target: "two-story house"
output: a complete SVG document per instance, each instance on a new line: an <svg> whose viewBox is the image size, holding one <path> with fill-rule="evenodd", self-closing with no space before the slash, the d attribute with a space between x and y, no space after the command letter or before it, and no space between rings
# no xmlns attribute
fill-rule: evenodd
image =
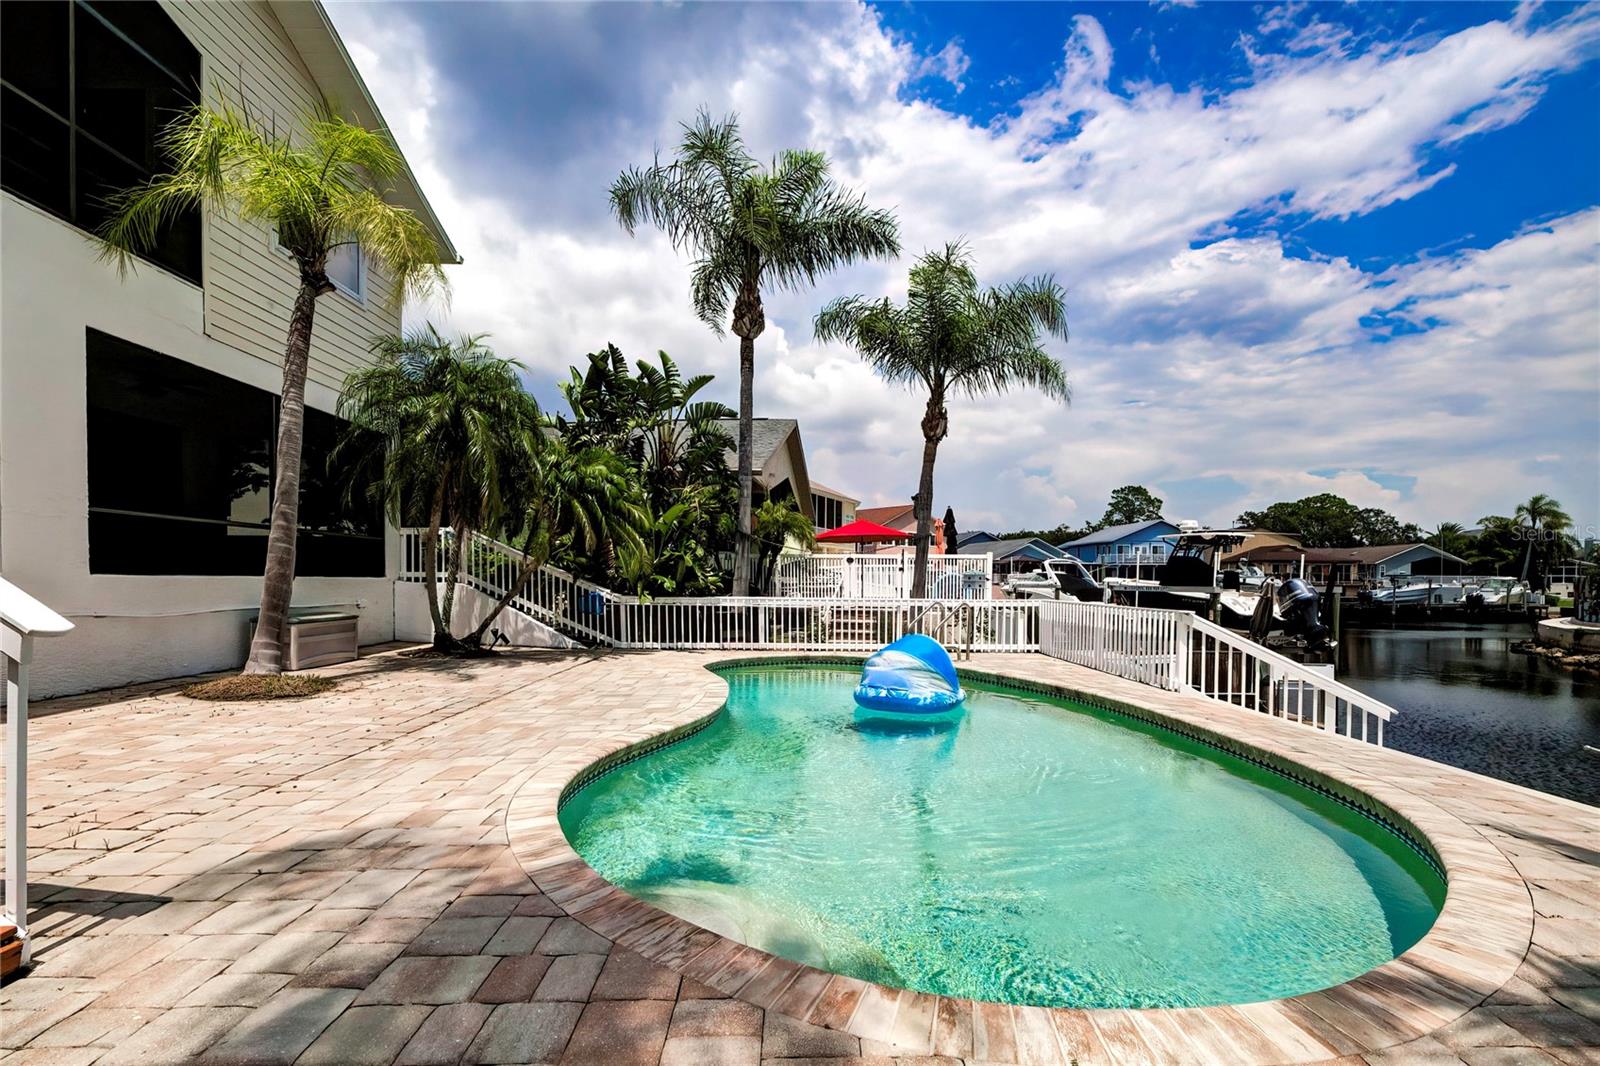
<svg viewBox="0 0 1600 1066"><path fill-rule="evenodd" d="M1143 567L1162 564L1170 552L1172 542L1166 538L1180 531L1178 525L1162 519L1107 526L1059 545L1061 550L1089 566Z"/></svg>
<svg viewBox="0 0 1600 1066"><path fill-rule="evenodd" d="M297 272L269 229L222 213L194 211L173 221L156 251L124 279L98 256L88 234L105 218L104 196L147 178L162 165L155 137L177 110L219 90L244 100L255 115L285 131L322 98L368 128L382 128L382 118L320 4L300 2L117 2L40 0L1 5L3 128L0 147L0 568L4 575L77 623L35 666L33 687L40 696L237 666L245 656L247 620L258 603L264 557L281 367ZM318 299L310 363L295 604L357 612L362 643L392 638L399 539L373 505L345 502L345 483L325 462L338 430L337 391L347 372L368 362L371 339L400 329L400 295L389 279L352 247L329 266L339 290ZM410 175L392 193L432 228L452 262L459 257Z"/></svg>

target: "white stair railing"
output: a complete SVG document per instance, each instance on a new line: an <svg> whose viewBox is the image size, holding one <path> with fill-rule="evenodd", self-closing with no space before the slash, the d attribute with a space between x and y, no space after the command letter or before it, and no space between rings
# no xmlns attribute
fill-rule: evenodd
<svg viewBox="0 0 1600 1066"><path fill-rule="evenodd" d="M1331 668L1318 669L1298 662L1207 620L1192 615L1189 629L1187 686L1210 699L1311 726L1356 740L1383 745L1385 725L1399 713L1394 708L1333 678Z"/></svg>
<svg viewBox="0 0 1600 1066"><path fill-rule="evenodd" d="M56 636L74 629L72 623L4 578L0 578L0 666L4 667L5 763L6 777L4 803L5 829L5 899L0 908L0 924L13 925L21 945L20 968L28 965L31 958L31 939L28 927L27 887L27 739L29 684L29 670L35 638Z"/></svg>
<svg viewBox="0 0 1600 1066"><path fill-rule="evenodd" d="M954 636L967 650L982 652L1034 651L1168 691L1191 691L1224 704L1306 724L1348 738L1382 744L1385 726L1397 713L1393 708L1333 679L1331 673L1303 664L1188 612L1066 600L920 600L855 597L641 597L618 594L549 565L535 570L509 600L509 606L573 637L618 648L828 651L872 651L901 636L937 624L941 639ZM520 567L518 550L476 534L464 548L459 581L497 599L515 584ZM425 581L420 530L402 530L402 581ZM446 535L438 545L440 581L446 576L452 544ZM957 618L956 635L943 624Z"/></svg>

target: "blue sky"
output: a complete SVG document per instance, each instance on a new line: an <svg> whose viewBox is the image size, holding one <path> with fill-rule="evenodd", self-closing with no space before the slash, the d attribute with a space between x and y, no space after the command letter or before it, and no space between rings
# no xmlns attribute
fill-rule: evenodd
<svg viewBox="0 0 1600 1066"><path fill-rule="evenodd" d="M698 108L737 112L758 155L797 145L825 149L840 180L899 214L906 258L840 270L810 292L772 294L758 351L757 414L800 418L814 478L878 504L907 498L917 478L919 399L876 380L847 349L815 343L808 322L823 301L844 293L901 296L914 253L964 236L987 284L1050 272L1068 288L1072 341L1056 346L1075 387L1070 407L1025 394L956 403L939 467L937 508L954 505L963 527L1043 525L1096 519L1115 485L1142 482L1167 499L1169 517L1221 521L1276 500L1330 490L1427 525L1506 512L1535 491L1554 493L1585 526L1600 521L1600 8L1567 5L931 4L331 4L331 14L468 263L455 269L451 307L414 311L463 330L488 330L549 404L566 366L611 340L637 358L664 348L687 367L716 373L723 399L734 398L736 345L716 338L689 312L686 263L654 232L627 237L606 214L605 188L622 167L647 161Z"/></svg>

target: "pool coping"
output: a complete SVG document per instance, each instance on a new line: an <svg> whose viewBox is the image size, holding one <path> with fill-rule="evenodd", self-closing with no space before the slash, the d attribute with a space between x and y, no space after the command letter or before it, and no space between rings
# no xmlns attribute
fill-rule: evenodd
<svg viewBox="0 0 1600 1066"><path fill-rule="evenodd" d="M576 854L560 829L556 811L565 798L604 772L682 739L710 723L721 712L729 690L716 668L776 664L859 665L861 656L721 652L695 656L702 679L685 687L672 724L662 731L660 718L641 720L636 738L598 737L527 777L511 800L507 814L508 843L525 872L565 913L601 935L672 970L757 1006L885 1045L896 1054L958 1054L986 1058L971 1042L989 1015L1009 1013L1021 1061L1059 1062L1058 1045L1083 1058L1148 1058L1151 1048L1163 1062L1300 1063L1378 1051L1436 1032L1489 997L1512 979L1533 942L1534 908L1527 884L1504 854L1474 827L1404 785L1411 757L1179 693L1166 692L1035 655L1005 655L1005 669L961 668L973 680L1079 702L1135 718L1250 760L1355 807L1420 844L1446 874L1447 894L1440 915L1426 935L1401 956L1341 985L1288 998L1232 1006L1146 1009L1048 1007L989 1003L883 986L783 959L669 914L607 882Z"/></svg>

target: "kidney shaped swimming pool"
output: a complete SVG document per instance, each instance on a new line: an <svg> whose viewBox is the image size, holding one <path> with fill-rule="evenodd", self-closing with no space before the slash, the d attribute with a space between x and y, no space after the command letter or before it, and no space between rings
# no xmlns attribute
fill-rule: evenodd
<svg viewBox="0 0 1600 1066"><path fill-rule="evenodd" d="M725 670L731 693L724 712L700 733L610 771L571 796L561 810L561 825L577 852L606 879L673 914L785 958L891 986L990 1001L1073 1007L1193 1006L1248 1002L1297 994L1344 982L1402 953L1430 928L1444 899L1443 879L1409 843L1365 816L1286 778L1165 731L1085 706L968 683L966 711L952 723L931 727L863 719L852 701L855 673L808 666L758 666Z"/></svg>

